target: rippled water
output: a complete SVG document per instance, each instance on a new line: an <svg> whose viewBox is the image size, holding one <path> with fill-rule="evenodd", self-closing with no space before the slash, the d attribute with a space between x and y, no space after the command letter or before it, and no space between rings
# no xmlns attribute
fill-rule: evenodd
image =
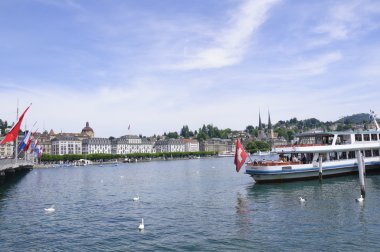
<svg viewBox="0 0 380 252"><path fill-rule="evenodd" d="M367 197L363 205L354 201L360 193L357 176L325 179L322 185L315 181L262 185L255 185L253 180L247 175L235 172L232 158L214 158L210 159L185 160L129 164L123 164L118 166L66 167L33 170L19 180L3 186L0 192L0 251L100 251L205 251L300 250L323 250L328 251L377 250L380 246L380 215L378 209L380 198L380 175L367 176ZM138 224L143 216L145 224L145 231L139 233ZM43 209L55 205L56 212L48 214ZM304 196L307 200L306 204L299 204L298 196ZM135 202L131 199L137 194L141 197L139 202Z"/></svg>

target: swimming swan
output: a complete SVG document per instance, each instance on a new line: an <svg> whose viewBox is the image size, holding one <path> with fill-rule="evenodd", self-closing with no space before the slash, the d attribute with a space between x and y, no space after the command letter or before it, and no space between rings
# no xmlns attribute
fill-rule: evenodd
<svg viewBox="0 0 380 252"><path fill-rule="evenodd" d="M362 195L359 196L361 197L355 200L358 202L363 202L364 201L364 197L363 199Z"/></svg>
<svg viewBox="0 0 380 252"><path fill-rule="evenodd" d="M144 230L144 221L142 217L142 220L140 224L139 225L138 229L140 230Z"/></svg>
<svg viewBox="0 0 380 252"><path fill-rule="evenodd" d="M45 210L44 208L45 212L50 213L56 212L55 211L54 205L53 205L49 208L45 208Z"/></svg>

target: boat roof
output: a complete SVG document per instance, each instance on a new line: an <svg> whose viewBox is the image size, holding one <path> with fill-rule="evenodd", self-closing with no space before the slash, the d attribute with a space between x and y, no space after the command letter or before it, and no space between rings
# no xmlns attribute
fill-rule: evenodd
<svg viewBox="0 0 380 252"><path fill-rule="evenodd" d="M318 132L306 132L295 135L298 137L306 137L325 136L332 136L337 134L338 135L342 135L361 134L375 134L380 133L380 131L374 130L368 130L364 131L336 131Z"/></svg>

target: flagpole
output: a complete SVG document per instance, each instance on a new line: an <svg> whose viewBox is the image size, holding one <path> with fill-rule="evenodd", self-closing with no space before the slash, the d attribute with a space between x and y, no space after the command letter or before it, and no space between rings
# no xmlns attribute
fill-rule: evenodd
<svg viewBox="0 0 380 252"><path fill-rule="evenodd" d="M26 133L27 125L27 119L25 119L25 131ZM26 162L26 154L24 151L24 159ZM28 132L28 134L29 134L29 133ZM21 151L20 152L21 154Z"/></svg>
<svg viewBox="0 0 380 252"><path fill-rule="evenodd" d="M17 164L18 155L17 151L18 153L17 149L18 143L18 135L17 135L14 148L15 152L15 163ZM19 117L18 119L19 111L19 100L17 97L17 111L16 118L16 122L17 124Z"/></svg>

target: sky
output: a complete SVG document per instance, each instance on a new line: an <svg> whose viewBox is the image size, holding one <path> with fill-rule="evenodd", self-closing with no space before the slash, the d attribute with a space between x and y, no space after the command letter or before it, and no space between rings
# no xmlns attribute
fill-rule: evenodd
<svg viewBox="0 0 380 252"><path fill-rule="evenodd" d="M294 117L298 119L316 118L323 121L334 121L344 116L359 113L367 113L371 109L380 114L380 1L361 0L321 1L284 0L64 0L1 0L0 5L0 118L12 122L16 119L17 102L21 112L32 102L22 127L30 127L36 122L34 129L62 132L80 132L88 120L97 137L121 136L127 134L151 135L180 130L184 124L195 131L204 124L212 124L221 129L243 130L248 125L257 126L259 111L263 122L267 121L269 109L272 123Z"/></svg>

